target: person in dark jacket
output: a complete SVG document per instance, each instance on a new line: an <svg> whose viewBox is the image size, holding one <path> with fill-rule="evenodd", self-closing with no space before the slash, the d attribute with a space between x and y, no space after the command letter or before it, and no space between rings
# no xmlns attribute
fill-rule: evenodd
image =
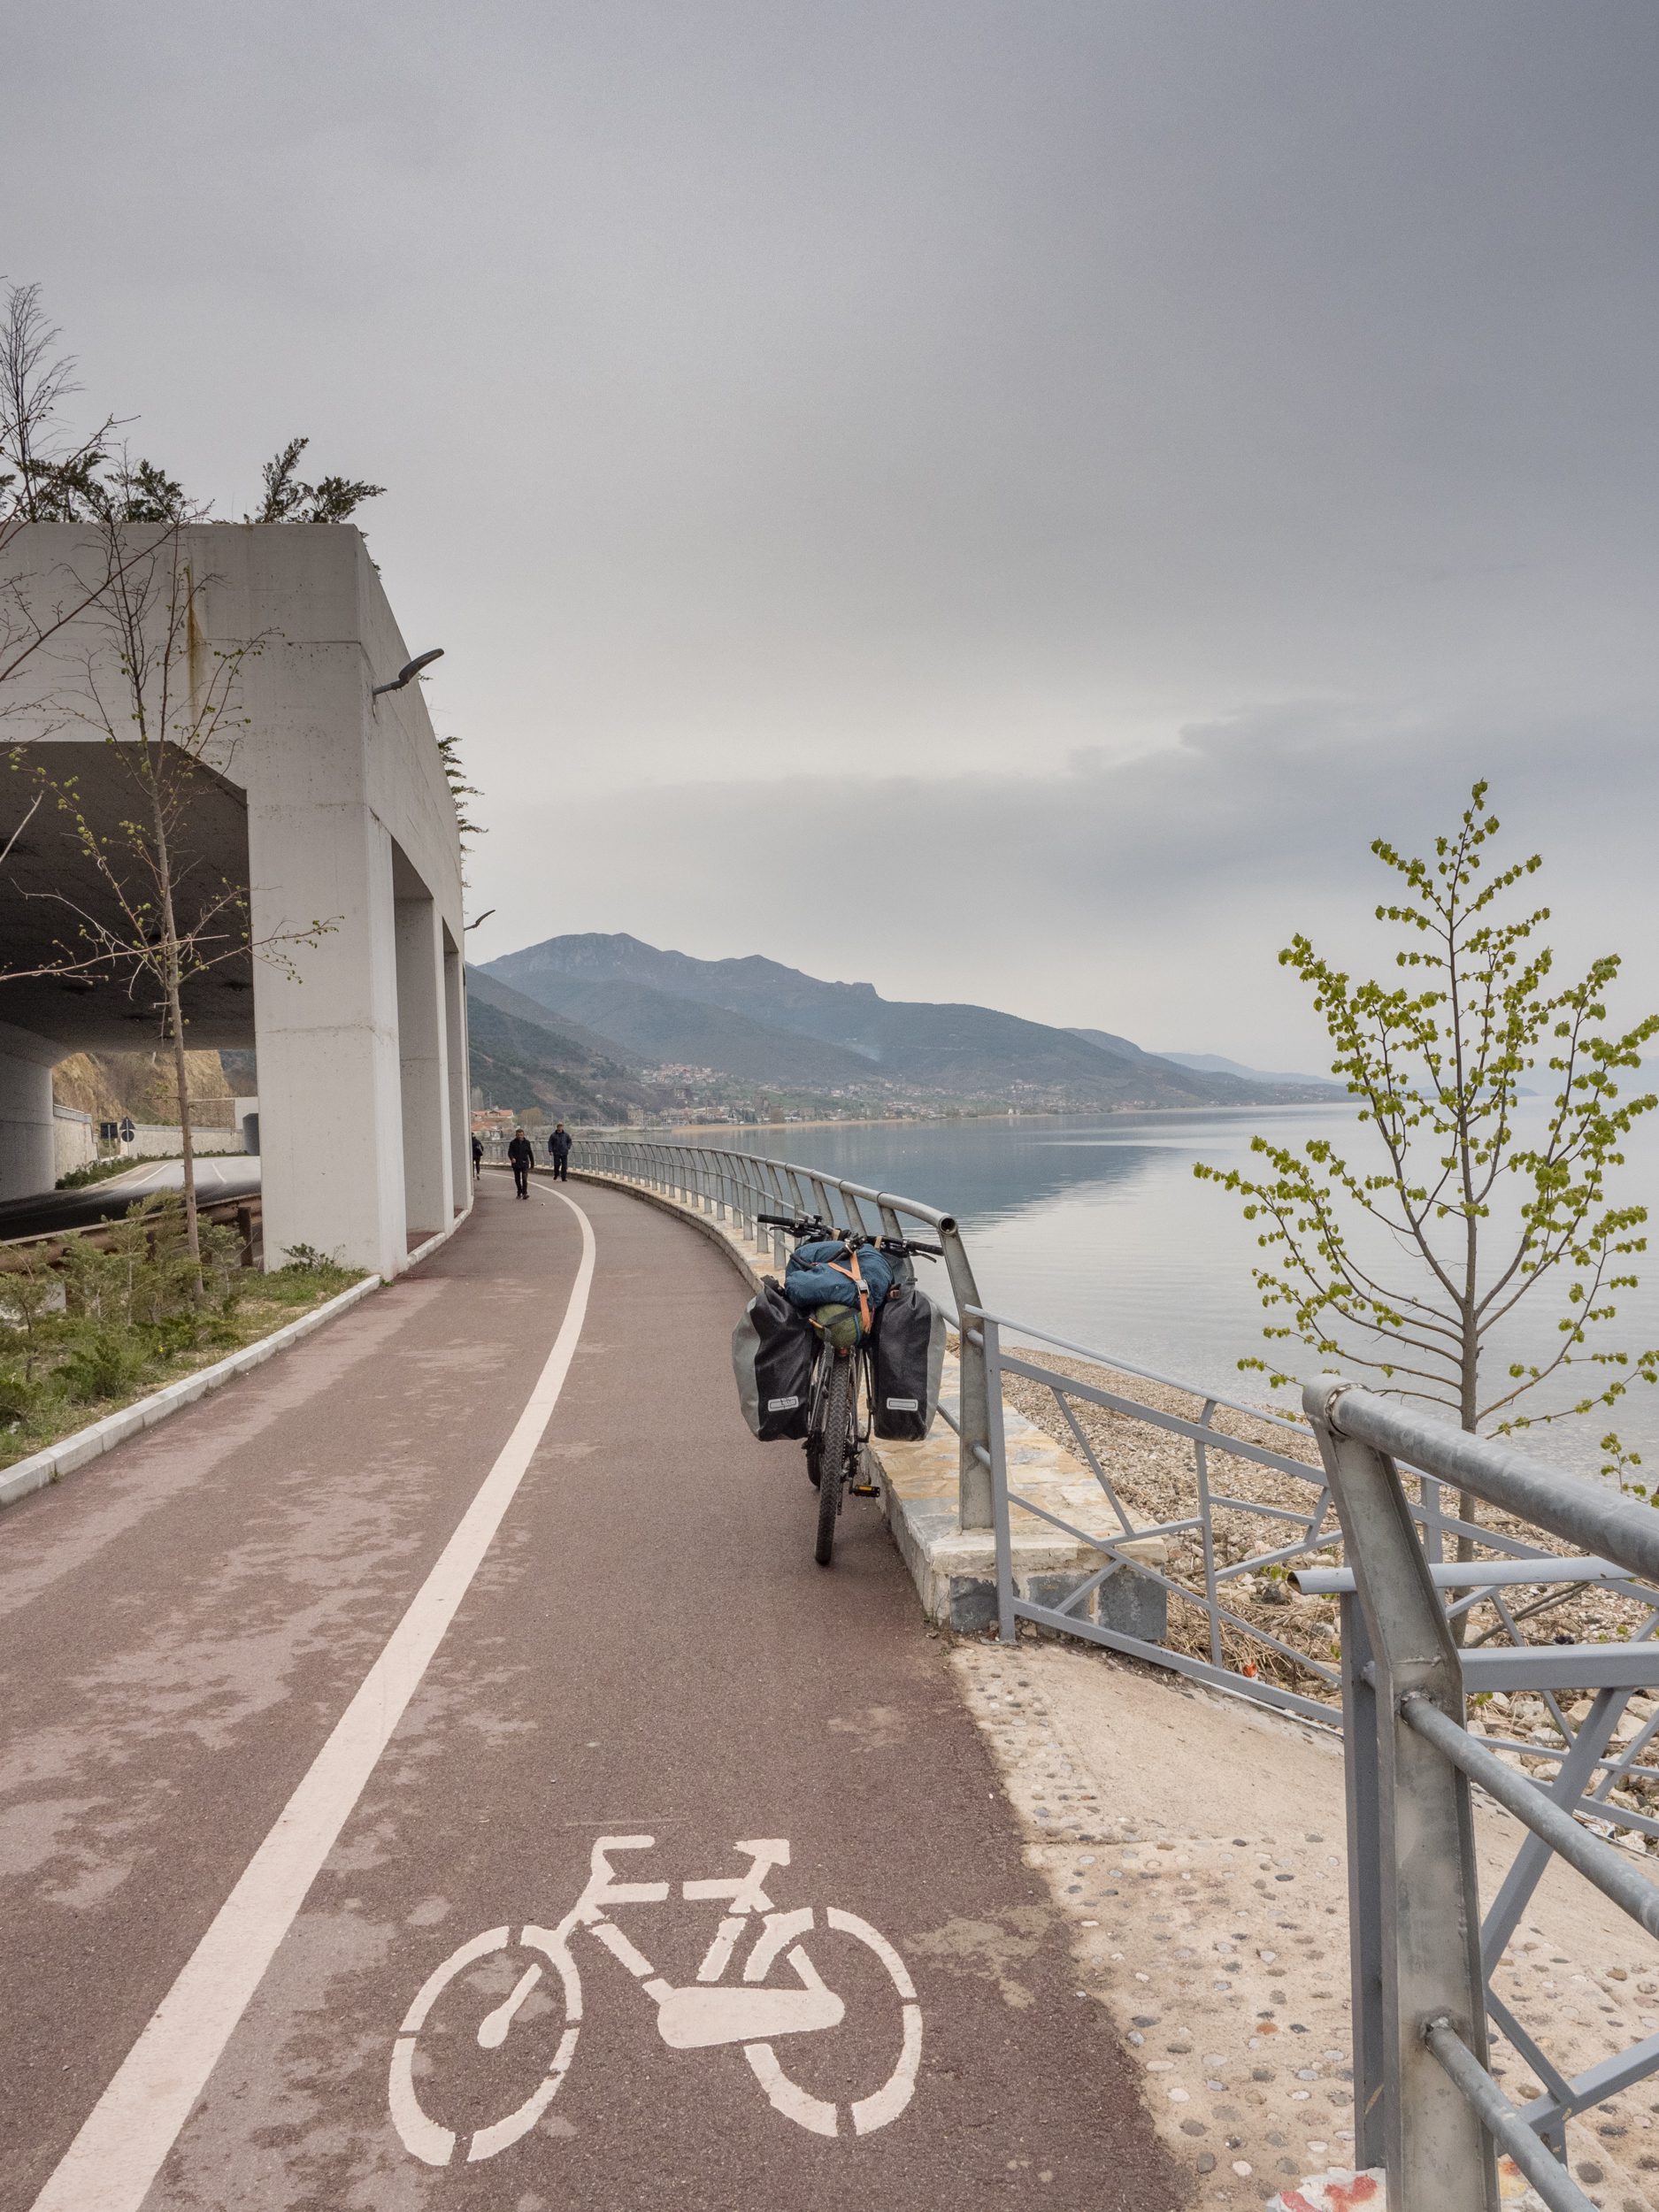
<svg viewBox="0 0 1659 2212"><path fill-rule="evenodd" d="M508 1148L508 1158L512 1169L517 1197L528 1201L528 1175L534 1161L534 1149L520 1126L516 1132Z"/></svg>
<svg viewBox="0 0 1659 2212"><path fill-rule="evenodd" d="M568 1161L573 1141L561 1120L549 1137L549 1150L553 1164L554 1180L568 1180Z"/></svg>
<svg viewBox="0 0 1659 2212"><path fill-rule="evenodd" d="M480 1178L484 1149L480 1137L474 1132L472 1137L472 1156L475 1181Z"/></svg>

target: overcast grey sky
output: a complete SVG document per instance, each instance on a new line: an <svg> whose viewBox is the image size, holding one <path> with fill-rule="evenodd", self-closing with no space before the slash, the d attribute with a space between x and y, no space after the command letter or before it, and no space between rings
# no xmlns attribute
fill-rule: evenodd
<svg viewBox="0 0 1659 2212"><path fill-rule="evenodd" d="M1659 613L1659 12L1651 0L1021 0L330 4L58 4L6 11L0 273L39 280L81 363L87 409L140 416L134 442L238 516L280 441L309 432L313 463L386 483L366 526L411 649L448 649L427 697L486 789L472 903L500 910L471 941L483 957L563 930L620 929L708 956L758 951L901 995L960 997L1277 1065L1308 1060L1314 1034L1272 955L1298 924L1363 955L1372 834L1425 835L1478 773L1548 857L1563 950L1625 949L1635 1004L1659 1003L1654 885Z"/></svg>

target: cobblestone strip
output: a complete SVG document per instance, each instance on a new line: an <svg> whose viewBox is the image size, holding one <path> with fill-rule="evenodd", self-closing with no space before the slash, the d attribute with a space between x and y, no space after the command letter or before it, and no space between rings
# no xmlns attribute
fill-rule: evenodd
<svg viewBox="0 0 1659 2212"><path fill-rule="evenodd" d="M1091 1696L1157 1700L1151 1728L1119 1731L1125 1771L1087 1757L1048 1689L1057 1653L1047 1645L961 1644L954 1657L959 1681L1027 1832L1026 1852L1071 1926L1080 1993L1104 2006L1144 2064L1146 2101L1164 2138L1193 2176L1194 2208L1260 2207L1307 2176L1353 2166L1354 2131L1348 2027L1347 1899L1340 1763L1331 1746L1271 1716L1237 1713L1232 1702L1066 1652L1071 1666L1092 1666ZM1519 1930L1497 1986L1534 2025L1547 2021L1553 2056L1572 2072L1659 2025L1659 1955L1635 1929L1572 1917L1580 1900L1563 1886ZM1574 2177L1605 2212L1651 2212L1659 2203L1659 2082L1598 2108L1571 2132ZM1263 1780L1244 1812L1209 1772L1204 1738L1248 1725ZM1494 2070L1516 2102L1538 2093L1529 2071L1500 2040ZM1149 1749L1178 1770L1155 1792L1141 1786ZM1514 1824L1485 1814L1501 1867ZM1177 1821L1169 1815L1189 1775L1190 1812ZM1624 1947L1597 1969L1590 1963L1616 1939Z"/></svg>

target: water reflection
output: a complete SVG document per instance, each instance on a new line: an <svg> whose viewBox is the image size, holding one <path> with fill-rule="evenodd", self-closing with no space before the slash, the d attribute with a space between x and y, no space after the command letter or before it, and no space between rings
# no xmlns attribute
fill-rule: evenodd
<svg viewBox="0 0 1659 2212"><path fill-rule="evenodd" d="M693 1133L699 1142L725 1142L901 1193L956 1215L964 1227L987 1305L1142 1365L1231 1394L1261 1399L1261 1379L1239 1373L1239 1358L1263 1351L1263 1312L1251 1272L1263 1256L1234 1199L1193 1177L1198 1158L1223 1168L1248 1164L1250 1136L1258 1132L1299 1148L1309 1136L1335 1134L1353 1115L1342 1106L1095 1117L1018 1117L920 1124L789 1126L759 1132ZM1528 1449L1580 1468L1597 1464L1596 1439L1611 1425L1641 1452L1647 1469L1659 1472L1659 1394L1638 1386L1615 1411L1517 1440ZM1501 1374L1510 1358L1547 1361L1556 1345L1553 1302L1540 1302L1488 1355L1487 1373ZM1638 1292L1621 1294L1615 1340L1632 1352L1659 1341L1659 1268ZM1629 1145L1628 1194L1659 1214L1659 1131L1640 1126ZM1289 1346L1279 1356L1297 1371L1317 1366L1317 1356Z"/></svg>
<svg viewBox="0 0 1659 2212"><path fill-rule="evenodd" d="M1105 1119L1064 1117L983 1118L953 1122L795 1126L748 1133L696 1133L700 1140L760 1152L915 1198L956 1217L978 1232L1057 1197L1094 1203L1112 1191L1127 1199L1149 1177L1189 1176L1194 1160L1245 1151L1249 1131L1284 1121L1299 1130L1310 1110L1296 1109L1241 1116L1208 1113L1115 1116Z"/></svg>

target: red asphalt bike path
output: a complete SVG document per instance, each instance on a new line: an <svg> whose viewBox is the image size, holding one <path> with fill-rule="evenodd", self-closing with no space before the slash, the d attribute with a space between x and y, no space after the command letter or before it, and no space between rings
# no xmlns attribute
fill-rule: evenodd
<svg viewBox="0 0 1659 2212"><path fill-rule="evenodd" d="M797 1448L756 1445L737 1414L727 1348L743 1293L729 1264L690 1228L619 1193L569 1185L595 1240L583 1325L550 1420L414 1692L227 2039L142 2202L149 2208L423 2208L941 2207L1023 2198L1094 2212L1172 2212L1183 2192L1140 2106L1133 2071L1095 2007L1075 1994L1064 1932L1021 1854L1016 1822L872 1504L849 1502L831 1571L811 1562L812 1500ZM0 2081L8 2122L0 2212L33 2207L319 1755L514 1436L580 1282L582 1223L539 1178L527 1204L488 1176L475 1215L433 1259L273 1363L0 1518ZM570 1923L604 1838L613 1882L641 1886Z"/></svg>

